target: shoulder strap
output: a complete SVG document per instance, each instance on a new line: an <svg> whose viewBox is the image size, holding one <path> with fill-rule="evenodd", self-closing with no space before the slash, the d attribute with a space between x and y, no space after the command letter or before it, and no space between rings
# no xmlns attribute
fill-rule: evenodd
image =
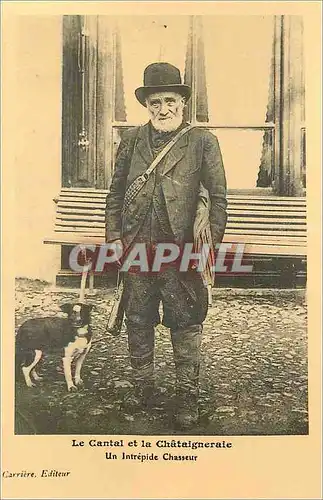
<svg viewBox="0 0 323 500"><path fill-rule="evenodd" d="M181 137L191 129L193 128L190 124L179 131L177 135L168 143L166 145L163 149L156 157L148 168L144 174L146 178L147 180L149 176L158 165L165 156L170 150L178 141Z"/></svg>
<svg viewBox="0 0 323 500"><path fill-rule="evenodd" d="M129 186L126 191L124 198L123 209L124 214L128 208L134 199L135 199L142 188L146 183L150 175L164 157L182 136L194 127L190 125L180 130L180 131L164 148L156 157L154 160L144 173L137 177Z"/></svg>

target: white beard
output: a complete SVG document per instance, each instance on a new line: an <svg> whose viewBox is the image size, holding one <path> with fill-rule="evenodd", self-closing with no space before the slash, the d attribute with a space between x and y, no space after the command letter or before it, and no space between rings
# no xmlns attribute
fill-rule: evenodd
<svg viewBox="0 0 323 500"><path fill-rule="evenodd" d="M160 132L171 132L177 130L180 126L182 122L183 118L183 112L181 112L177 114L166 120L161 120L157 118L155 118L149 111L150 119L150 120L154 129Z"/></svg>

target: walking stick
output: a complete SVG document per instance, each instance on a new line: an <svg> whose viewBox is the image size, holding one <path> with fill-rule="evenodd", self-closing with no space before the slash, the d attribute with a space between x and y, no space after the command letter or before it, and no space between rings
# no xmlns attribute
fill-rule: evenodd
<svg viewBox="0 0 323 500"><path fill-rule="evenodd" d="M120 271L118 270L116 287L115 291L114 300L112 308L106 328L106 331L112 335L112 336L116 336L120 335L124 316L123 295L123 281L120 275Z"/></svg>
<svg viewBox="0 0 323 500"><path fill-rule="evenodd" d="M81 253L84 258L84 263L82 271L81 281L79 298L80 302L84 302L85 300L85 291L87 276L90 269L91 264L91 260L87 257L86 249L87 248L83 247L81 249Z"/></svg>

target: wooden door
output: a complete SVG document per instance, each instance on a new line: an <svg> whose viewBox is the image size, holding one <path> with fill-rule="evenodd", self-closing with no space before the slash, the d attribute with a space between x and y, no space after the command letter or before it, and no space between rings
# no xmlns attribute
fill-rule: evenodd
<svg viewBox="0 0 323 500"><path fill-rule="evenodd" d="M105 20L104 16L63 16L63 71L62 128L62 187L75 187L104 189L108 186L111 176L111 128L113 93L113 31Z"/></svg>

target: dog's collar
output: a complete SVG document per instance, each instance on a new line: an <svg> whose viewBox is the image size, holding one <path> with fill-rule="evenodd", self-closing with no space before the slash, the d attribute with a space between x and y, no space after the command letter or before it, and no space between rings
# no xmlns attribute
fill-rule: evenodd
<svg viewBox="0 0 323 500"><path fill-rule="evenodd" d="M88 326L90 325L85 325L85 326L77 328L76 329L76 336L79 337L85 337L88 333Z"/></svg>

